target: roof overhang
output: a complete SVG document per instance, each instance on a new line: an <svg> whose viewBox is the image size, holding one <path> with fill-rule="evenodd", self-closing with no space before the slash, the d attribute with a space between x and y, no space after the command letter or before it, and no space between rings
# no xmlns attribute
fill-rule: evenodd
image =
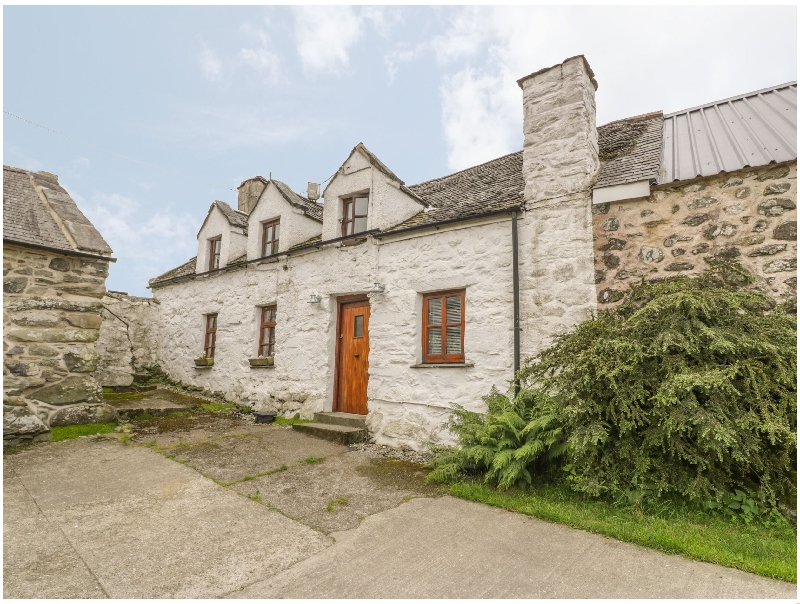
<svg viewBox="0 0 800 604"><path fill-rule="evenodd" d="M650 180L642 180L634 182L598 188L594 188L592 192L592 200L593 204L599 204L620 201L639 199L649 197L650 193Z"/></svg>

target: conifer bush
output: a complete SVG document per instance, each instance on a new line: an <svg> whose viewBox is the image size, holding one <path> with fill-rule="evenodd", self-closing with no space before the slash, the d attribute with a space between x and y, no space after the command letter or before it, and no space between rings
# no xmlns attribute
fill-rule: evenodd
<svg viewBox="0 0 800 604"><path fill-rule="evenodd" d="M434 479L471 471L484 473L488 480L508 487L511 477L529 479L519 466L520 439L494 436L488 427L508 423L510 434L516 434L523 422L501 420L509 404L526 424L547 417L552 443L566 479L573 489L591 495L634 501L644 498L678 497L714 507L758 512L758 508L795 507L796 491L797 412L796 393L796 305L777 305L765 293L746 289L753 279L739 264L717 264L697 278L681 276L633 285L615 310L605 310L554 341L553 345L528 362L518 376L526 390L512 403L490 405L486 416L455 414L452 428L459 437L461 448L434 460ZM534 457L531 461L541 464L546 458Z"/></svg>

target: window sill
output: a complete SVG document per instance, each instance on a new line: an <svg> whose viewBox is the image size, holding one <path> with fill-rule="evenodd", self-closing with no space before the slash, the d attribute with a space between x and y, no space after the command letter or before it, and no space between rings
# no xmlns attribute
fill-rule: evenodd
<svg viewBox="0 0 800 604"><path fill-rule="evenodd" d="M207 365L201 366L195 365L195 367L194 368L198 370L205 370L213 368L213 365Z"/></svg>
<svg viewBox="0 0 800 604"><path fill-rule="evenodd" d="M277 263L279 261L279 257L265 257L265 259L261 260L258 264L260 265Z"/></svg>
<svg viewBox="0 0 800 604"><path fill-rule="evenodd" d="M250 358L249 361L251 368L274 368L274 357L258 357L254 358Z"/></svg>
<svg viewBox="0 0 800 604"><path fill-rule="evenodd" d="M466 362L464 363L422 363L411 365L410 368L465 368L474 367L474 362Z"/></svg>

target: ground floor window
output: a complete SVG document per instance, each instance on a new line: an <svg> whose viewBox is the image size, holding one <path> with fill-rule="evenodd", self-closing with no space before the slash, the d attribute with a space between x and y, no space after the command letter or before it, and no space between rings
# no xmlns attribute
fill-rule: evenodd
<svg viewBox="0 0 800 604"><path fill-rule="evenodd" d="M206 317L206 324L204 346L204 355L209 358L213 358L214 356L216 338L217 324L217 314L208 314Z"/></svg>
<svg viewBox="0 0 800 604"><path fill-rule="evenodd" d="M274 356L275 333L276 319L276 306L271 306L261 307L260 336L258 357L270 357Z"/></svg>
<svg viewBox="0 0 800 604"><path fill-rule="evenodd" d="M425 294L423 298L423 339L422 346L424 363L464 363L464 355L465 295L465 289Z"/></svg>

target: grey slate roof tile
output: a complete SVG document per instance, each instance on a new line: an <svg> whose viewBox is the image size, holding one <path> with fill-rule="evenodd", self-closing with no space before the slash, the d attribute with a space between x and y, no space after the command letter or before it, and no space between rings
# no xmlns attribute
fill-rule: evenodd
<svg viewBox="0 0 800 604"><path fill-rule="evenodd" d="M196 267L197 257L195 256L185 263L158 276L149 280L149 285L152 286L155 284L175 278L190 275L196 273Z"/></svg>
<svg viewBox="0 0 800 604"><path fill-rule="evenodd" d="M599 188L644 180L655 181L657 177L662 144L663 116L661 111L616 121L597 128L601 166L595 187Z"/></svg>
<svg viewBox="0 0 800 604"><path fill-rule="evenodd" d="M322 223L322 218L323 206L294 192L288 185L278 180L272 179L272 183L276 186L284 198L292 205L302 210L311 218Z"/></svg>
<svg viewBox="0 0 800 604"><path fill-rule="evenodd" d="M28 171L4 165L3 176L4 189L3 198L3 239L11 242L41 246L64 251L80 251L105 255L113 253L111 248L92 224L84 215L66 191L58 183L57 177L48 173ZM32 180L41 188L48 203L66 229L66 234L61 228L33 186ZM70 243L67 234L76 242L76 248Z"/></svg>
<svg viewBox="0 0 800 604"><path fill-rule="evenodd" d="M233 209L230 205L223 201L216 200L215 203L225 217L232 226L244 229L245 233L247 232L248 224L248 216L246 213Z"/></svg>

